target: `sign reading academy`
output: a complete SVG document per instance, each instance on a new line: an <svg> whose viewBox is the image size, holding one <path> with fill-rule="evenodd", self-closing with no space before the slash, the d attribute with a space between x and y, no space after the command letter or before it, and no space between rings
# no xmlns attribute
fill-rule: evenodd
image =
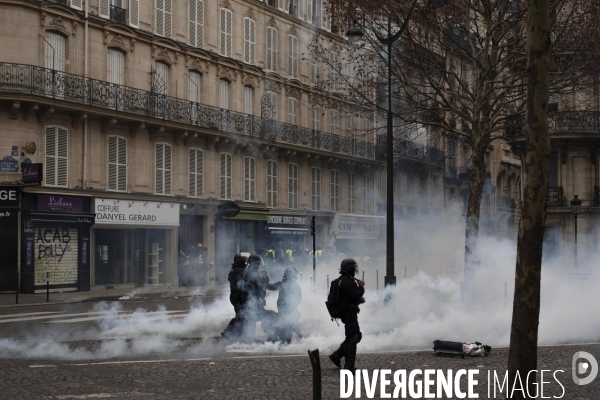
<svg viewBox="0 0 600 400"><path fill-rule="evenodd" d="M295 215L273 214L267 215L267 228L271 234L303 235L309 234L310 217L303 215Z"/></svg>

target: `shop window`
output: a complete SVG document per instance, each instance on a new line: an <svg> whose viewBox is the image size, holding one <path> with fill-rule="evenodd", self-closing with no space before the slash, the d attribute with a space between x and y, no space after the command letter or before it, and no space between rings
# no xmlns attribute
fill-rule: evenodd
<svg viewBox="0 0 600 400"><path fill-rule="evenodd" d="M68 187L68 130L62 126L50 125L45 127L45 163L44 167L45 171L45 186Z"/></svg>
<svg viewBox="0 0 600 400"><path fill-rule="evenodd" d="M267 35L266 42L267 40L266 59L266 69L276 71L277 67L277 30L274 28L269 26L267 29Z"/></svg>
<svg viewBox="0 0 600 400"><path fill-rule="evenodd" d="M255 158L247 156L248 157L244 157L244 186L245 190L244 199L245 201L254 202L255 200Z"/></svg>
<svg viewBox="0 0 600 400"><path fill-rule="evenodd" d="M164 143L156 143L155 148L156 157L155 180L155 194L171 194L171 145Z"/></svg>
<svg viewBox="0 0 600 400"><path fill-rule="evenodd" d="M244 59L245 63L253 65L255 64L255 42L256 44L255 35L255 21L252 19L246 17L244 20Z"/></svg>
<svg viewBox="0 0 600 400"><path fill-rule="evenodd" d="M311 167L311 190L312 206L312 210L317 211L321 210L321 169L317 167Z"/></svg>
<svg viewBox="0 0 600 400"><path fill-rule="evenodd" d="M288 166L288 207L291 209L298 209L298 165L294 163L290 163Z"/></svg>
<svg viewBox="0 0 600 400"><path fill-rule="evenodd" d="M194 197L202 197L203 193L203 151L197 148L193 148L189 150L189 196Z"/></svg>
<svg viewBox="0 0 600 400"><path fill-rule="evenodd" d="M267 163L267 208L277 208L277 162L273 160L268 160Z"/></svg>
<svg viewBox="0 0 600 400"><path fill-rule="evenodd" d="M373 211L373 182L370 175L363 175L363 214L371 214Z"/></svg>
<svg viewBox="0 0 600 400"><path fill-rule="evenodd" d="M330 175L330 203L331 211L336 212L338 211L339 193L339 172L336 170L331 170Z"/></svg>
<svg viewBox="0 0 600 400"><path fill-rule="evenodd" d="M227 153L220 153L220 199L231 199L231 167L232 163L231 158L231 154Z"/></svg>
<svg viewBox="0 0 600 400"><path fill-rule="evenodd" d="M222 56L231 57L232 55L232 12L225 8L220 8L220 53Z"/></svg>
<svg viewBox="0 0 600 400"><path fill-rule="evenodd" d="M155 33L160 36L171 37L172 19L172 0L156 0L156 6L155 10L156 12L155 18L156 26Z"/></svg>
<svg viewBox="0 0 600 400"><path fill-rule="evenodd" d="M347 203L348 209L348 213L355 213L355 174L353 173L348 173L348 205Z"/></svg>
<svg viewBox="0 0 600 400"><path fill-rule="evenodd" d="M196 47L202 47L203 43L203 39L204 27L203 23L204 17L204 4L203 0L190 0L189 17L189 36L188 40L190 45Z"/></svg>
<svg viewBox="0 0 600 400"><path fill-rule="evenodd" d="M127 191L127 140L121 136L113 135L108 137L108 190L121 191Z"/></svg>

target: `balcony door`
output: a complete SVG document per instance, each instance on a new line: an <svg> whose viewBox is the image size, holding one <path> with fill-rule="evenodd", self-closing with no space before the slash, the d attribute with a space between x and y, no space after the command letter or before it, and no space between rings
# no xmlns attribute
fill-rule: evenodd
<svg viewBox="0 0 600 400"><path fill-rule="evenodd" d="M110 102L109 107L122 109L122 92L121 88L124 84L124 62L125 56L123 52L115 49L108 49L107 66L107 80L110 84L108 88L109 92L108 101Z"/></svg>

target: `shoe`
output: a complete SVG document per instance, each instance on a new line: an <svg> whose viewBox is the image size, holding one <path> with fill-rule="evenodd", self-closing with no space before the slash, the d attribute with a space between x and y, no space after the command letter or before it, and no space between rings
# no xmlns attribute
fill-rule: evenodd
<svg viewBox="0 0 600 400"><path fill-rule="evenodd" d="M341 369L346 370L347 370L351 372L353 374L355 373L356 369L357 368L345 368L345 367Z"/></svg>
<svg viewBox="0 0 600 400"><path fill-rule="evenodd" d="M333 363L339 368L341 368L341 359L335 356L335 353L332 354L328 356L332 363Z"/></svg>

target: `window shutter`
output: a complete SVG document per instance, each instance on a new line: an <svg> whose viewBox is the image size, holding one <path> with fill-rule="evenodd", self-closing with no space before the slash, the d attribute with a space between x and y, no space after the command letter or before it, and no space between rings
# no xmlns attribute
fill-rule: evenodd
<svg viewBox="0 0 600 400"><path fill-rule="evenodd" d="M225 17L226 10L222 8L220 10L220 28L221 32L220 47L220 54L225 56L226 52L226 34L225 30L226 20L226 15Z"/></svg>
<svg viewBox="0 0 600 400"><path fill-rule="evenodd" d="M251 157L250 160L250 201L255 201L255 159Z"/></svg>
<svg viewBox="0 0 600 400"><path fill-rule="evenodd" d="M117 190L117 182L118 168L117 161L118 163L117 154L118 141L116 136L110 136L108 139L108 190Z"/></svg>
<svg viewBox="0 0 600 400"><path fill-rule="evenodd" d="M139 0L129 0L129 25L135 28L139 28Z"/></svg>
<svg viewBox="0 0 600 400"><path fill-rule="evenodd" d="M57 129L58 130L57 151L57 186L68 186L68 131L64 128L59 126Z"/></svg>
<svg viewBox="0 0 600 400"><path fill-rule="evenodd" d="M267 27L267 69L272 69L272 60L271 62L272 56L272 29L271 27Z"/></svg>
<svg viewBox="0 0 600 400"><path fill-rule="evenodd" d="M119 164L118 175L118 191L127 191L127 140L122 137L118 137L118 160Z"/></svg>
<svg viewBox="0 0 600 400"><path fill-rule="evenodd" d="M156 32L155 32L157 35L164 36L165 31L164 26L164 4L165 0L156 0L156 11L155 9L156 14L155 19L156 17Z"/></svg>
<svg viewBox="0 0 600 400"><path fill-rule="evenodd" d="M108 19L110 15L109 4L109 0L99 0L99 5L98 3L99 11L99 15L100 17Z"/></svg>
<svg viewBox="0 0 600 400"><path fill-rule="evenodd" d="M82 10L82 0L71 0L70 2L71 8L78 10Z"/></svg>
<svg viewBox="0 0 600 400"><path fill-rule="evenodd" d="M254 20L250 20L250 40L251 44L250 51L251 64L255 64L255 42L256 44L255 35L256 32L255 27L255 22Z"/></svg>
<svg viewBox="0 0 600 400"><path fill-rule="evenodd" d="M189 7L189 30L188 41L190 45L197 47L196 40L197 26L196 22L197 10L197 0L190 0Z"/></svg>
<svg viewBox="0 0 600 400"><path fill-rule="evenodd" d="M226 20L227 40L227 56L230 57L232 56L232 13L229 11L227 11L226 16Z"/></svg>
<svg viewBox="0 0 600 400"><path fill-rule="evenodd" d="M108 65L107 78L108 82L113 84L120 85L124 85L124 54L120 51L113 49L108 49Z"/></svg>
<svg viewBox="0 0 600 400"><path fill-rule="evenodd" d="M189 182L188 180L189 186L189 196L196 196L196 163L197 165L196 158L196 149L190 149L189 152Z"/></svg>
<svg viewBox="0 0 600 400"><path fill-rule="evenodd" d="M55 126L46 126L45 150L46 154L45 159L45 181L46 185L52 186L56 186L56 150L57 134Z"/></svg>
<svg viewBox="0 0 600 400"><path fill-rule="evenodd" d="M164 194L171 194L171 146L167 144L164 144L164 151L165 155L164 160L164 176L165 174L164 180L165 184L164 185Z"/></svg>
<svg viewBox="0 0 600 400"><path fill-rule="evenodd" d="M201 47L203 44L203 1L199 0L190 0L189 19L189 44L196 47Z"/></svg>
<svg viewBox="0 0 600 400"><path fill-rule="evenodd" d="M230 199L231 197L231 155L227 153L226 156L226 165L227 187L226 185L227 193L227 198Z"/></svg>
<svg viewBox="0 0 600 400"><path fill-rule="evenodd" d="M232 47L231 38L232 31L231 18L232 18L230 10L223 8L220 9L221 25L220 27L221 31L221 55L231 57L231 45Z"/></svg>
<svg viewBox="0 0 600 400"><path fill-rule="evenodd" d="M164 36L167 37L171 37L172 27L172 0L164 0L165 2L164 19L165 17L164 27L165 31L164 32Z"/></svg>
<svg viewBox="0 0 600 400"><path fill-rule="evenodd" d="M203 196L203 152L198 149L195 150L196 156L196 196L199 197Z"/></svg>
<svg viewBox="0 0 600 400"><path fill-rule="evenodd" d="M156 172L156 193L160 194L164 193L164 146L162 143L158 143L155 145L156 151L156 164L155 168Z"/></svg>
<svg viewBox="0 0 600 400"><path fill-rule="evenodd" d="M220 198L226 198L226 188L225 190L226 184L225 180L226 164L225 153L221 153L220 158Z"/></svg>

